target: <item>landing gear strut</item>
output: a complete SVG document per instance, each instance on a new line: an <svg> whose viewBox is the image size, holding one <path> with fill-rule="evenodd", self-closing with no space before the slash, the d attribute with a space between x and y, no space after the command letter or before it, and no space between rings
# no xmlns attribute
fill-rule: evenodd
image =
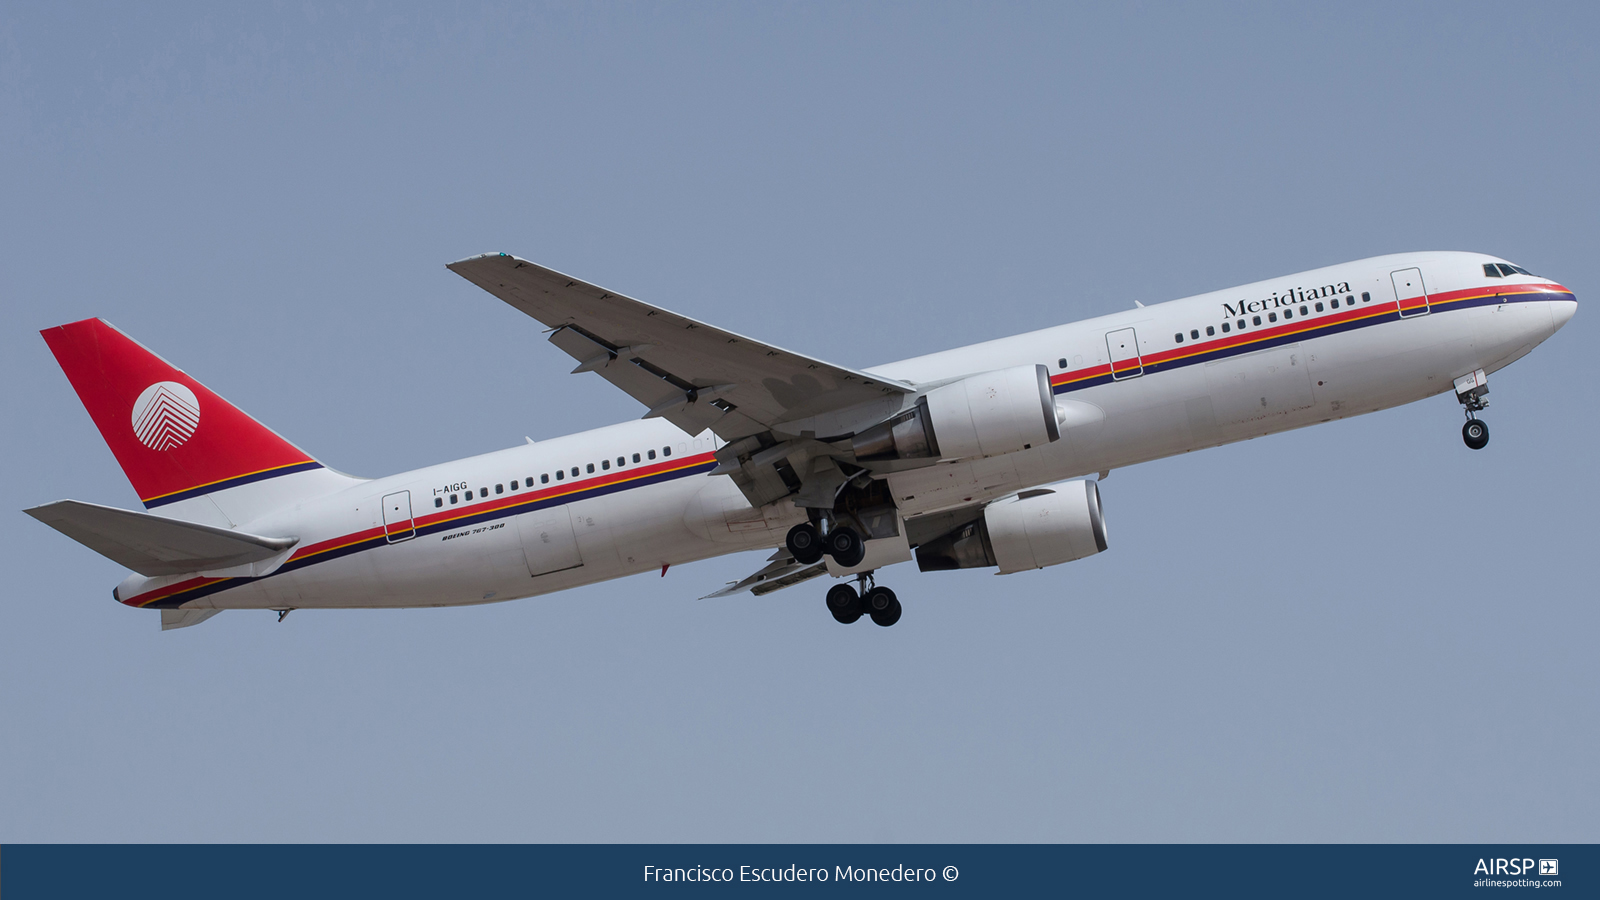
<svg viewBox="0 0 1600 900"><path fill-rule="evenodd" d="M846 583L839 583L830 588L826 596L826 602L830 612L836 620L843 624L851 624L859 620L864 612L876 624L882 627L890 627L900 620L902 607L893 591L886 587L876 585L871 572L856 575L860 591Z"/></svg>
<svg viewBox="0 0 1600 900"><path fill-rule="evenodd" d="M1482 449L1489 443L1489 430L1486 423L1477 418L1476 414L1489 406L1485 397L1489 391L1485 373L1480 369L1474 372L1456 379L1454 384L1458 400L1463 405L1467 421L1462 428L1462 437L1467 447L1474 450Z"/></svg>

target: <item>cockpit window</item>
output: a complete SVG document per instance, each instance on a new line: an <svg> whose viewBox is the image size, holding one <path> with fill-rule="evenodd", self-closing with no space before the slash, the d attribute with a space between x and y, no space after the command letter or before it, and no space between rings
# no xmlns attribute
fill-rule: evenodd
<svg viewBox="0 0 1600 900"><path fill-rule="evenodd" d="M1519 266L1502 263L1496 264L1490 263L1483 266L1486 277L1509 277L1513 275L1521 275L1533 277L1533 273Z"/></svg>

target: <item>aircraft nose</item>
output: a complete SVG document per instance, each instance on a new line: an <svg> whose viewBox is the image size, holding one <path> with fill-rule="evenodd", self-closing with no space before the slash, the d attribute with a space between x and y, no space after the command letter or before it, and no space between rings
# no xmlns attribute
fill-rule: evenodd
<svg viewBox="0 0 1600 900"><path fill-rule="evenodd" d="M1561 299L1550 301L1550 309L1553 321L1554 330L1560 330L1574 315L1577 308L1577 303L1575 299Z"/></svg>

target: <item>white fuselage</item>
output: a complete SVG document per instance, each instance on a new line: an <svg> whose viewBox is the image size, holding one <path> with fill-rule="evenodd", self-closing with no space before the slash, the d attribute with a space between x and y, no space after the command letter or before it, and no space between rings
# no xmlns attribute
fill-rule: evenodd
<svg viewBox="0 0 1600 900"><path fill-rule="evenodd" d="M1570 292L1540 277L1485 277L1486 255L1440 252L1374 258L1141 308L879 366L867 372L921 386L1026 363L1048 364L1062 421L1060 441L989 459L944 462L887 476L895 502L905 518L1004 497L1024 489L1212 446L1392 407L1450 390L1454 379L1478 370L1491 373L1523 356L1562 326L1576 308ZM776 547L805 515L788 500L753 509L729 477L710 474L719 442L708 432L691 437L659 418L615 425L364 482L237 525L253 533L297 536L300 542L280 559L198 576L127 579L117 593L128 605L198 608L410 607L471 604L537 595L733 552ZM1397 314L1397 271L1420 270L1429 303Z"/></svg>

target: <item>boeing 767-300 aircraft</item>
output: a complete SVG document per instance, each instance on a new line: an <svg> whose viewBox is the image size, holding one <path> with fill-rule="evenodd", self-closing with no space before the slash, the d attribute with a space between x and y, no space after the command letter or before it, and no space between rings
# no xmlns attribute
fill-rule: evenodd
<svg viewBox="0 0 1600 900"><path fill-rule="evenodd" d="M1380 256L859 370L824 362L696 321L503 253L464 259L448 268L550 329L549 342L644 405L642 419L380 478L359 478L332 470L101 319L48 328L42 335L142 500L144 513L65 499L26 512L133 571L112 593L127 606L160 609L163 629L192 626L223 610L453 606L523 598L753 548L774 550L760 571L711 595L771 592L827 575L826 605L838 622L896 623L902 604L876 577L886 567L914 559L922 571L990 566L1002 574L1072 562L1108 548L1096 472L1405 404L1450 390L1464 407L1466 446L1484 448L1487 378L1557 332L1577 310L1572 291L1496 257L1461 251Z"/></svg>

